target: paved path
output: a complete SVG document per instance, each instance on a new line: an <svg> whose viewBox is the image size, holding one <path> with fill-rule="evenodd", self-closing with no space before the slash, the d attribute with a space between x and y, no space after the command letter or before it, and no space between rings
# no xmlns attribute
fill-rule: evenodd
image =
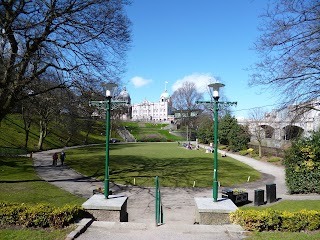
<svg viewBox="0 0 320 240"><path fill-rule="evenodd" d="M154 188L134 187L112 185L110 188L114 194L122 194L128 197L128 206L129 224L115 226L111 227L109 222L104 224L108 225L102 227L103 223L94 222L85 233L81 235L78 239L101 239L101 236L108 237L111 233L114 239L212 239L212 235L221 237L216 239L241 239L244 237L242 229L236 225L214 226L207 226L193 225L195 208L194 197L212 197L212 189L194 188L161 188L162 201L164 208L164 217L165 225L157 228L153 227L154 225L155 193ZM103 187L103 182L83 176L67 166L60 166L56 167L52 166L52 153L59 152L63 149L57 149L33 154L35 169L39 176L45 180L76 195L86 198L92 197L92 191L98 187ZM259 188L265 189L265 183L276 183L277 191L277 198L286 199L315 199L320 200L320 194L302 195L288 195L284 178L285 177L284 168L235 154L227 153L228 156L245 163L260 171L263 175L263 179L257 182L249 183L239 186L246 189L249 194L249 200L254 201L254 190Z"/></svg>

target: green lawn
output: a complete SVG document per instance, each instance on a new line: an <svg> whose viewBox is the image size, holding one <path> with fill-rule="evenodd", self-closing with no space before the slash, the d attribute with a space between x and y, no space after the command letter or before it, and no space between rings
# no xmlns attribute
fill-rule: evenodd
<svg viewBox="0 0 320 240"><path fill-rule="evenodd" d="M69 233L75 229L75 226L70 226L70 227L62 229L0 229L0 239L3 240L56 240L64 240Z"/></svg>
<svg viewBox="0 0 320 240"><path fill-rule="evenodd" d="M294 212L298 211L302 209L309 210L316 210L320 211L320 201L318 200L283 200L273 204L269 204L261 206L252 206L248 207L244 206L240 208L244 210L249 209L259 210L263 211L267 208L272 208L270 209L285 211Z"/></svg>
<svg viewBox="0 0 320 240"><path fill-rule="evenodd" d="M10 158L0 157L0 201L6 201L22 203L49 203L56 206L62 206L66 204L81 204L85 201L83 198L77 197L67 192L44 181L38 177L34 170L31 159L26 157Z"/></svg>
<svg viewBox="0 0 320 240"><path fill-rule="evenodd" d="M35 204L38 203L48 203L57 206L62 206L66 204L76 204L81 205L85 200L85 199L75 196L40 179L35 172L30 158L22 157L14 158L0 157L0 201ZM65 239L67 234L71 232L74 228L74 226L69 226L71 227L59 230L53 229L0 229L0 239L6 239L10 240L14 239L21 240L27 239L50 240Z"/></svg>
<svg viewBox="0 0 320 240"><path fill-rule="evenodd" d="M118 144L110 145L110 158L109 162L110 170L110 180L122 184L133 184L134 178L137 185L144 186L154 186L154 179L157 174L160 178L161 186L176 187L192 187L195 180L196 187L211 187L213 175L213 154L208 154L201 150L188 150L177 145L177 143L131 143L129 144ZM68 150L66 163L76 170L88 176L92 176L102 180L104 179L105 158L105 146L94 146L78 149ZM219 165L218 170L219 174L218 178L222 186L230 186L246 182L248 177L253 181L260 179L260 173L248 166L229 157L219 158Z"/></svg>
<svg viewBox="0 0 320 240"><path fill-rule="evenodd" d="M253 233L247 238L244 239L251 240L297 240L319 240L320 238L320 233L318 232L307 233L303 232L258 232L254 233Z"/></svg>

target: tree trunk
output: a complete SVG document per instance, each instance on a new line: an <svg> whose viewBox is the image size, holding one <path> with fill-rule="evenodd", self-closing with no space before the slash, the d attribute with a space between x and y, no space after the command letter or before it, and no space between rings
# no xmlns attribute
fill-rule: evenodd
<svg viewBox="0 0 320 240"><path fill-rule="evenodd" d="M41 130L40 133L38 144L38 150L42 150L43 142L43 134L44 134Z"/></svg>
<svg viewBox="0 0 320 240"><path fill-rule="evenodd" d="M25 130L25 149L28 149L28 144L29 134L29 130Z"/></svg>
<svg viewBox="0 0 320 240"><path fill-rule="evenodd" d="M31 121L26 122L25 120L24 124L25 122L24 126L25 134L25 149L29 148L28 147L29 132L30 132Z"/></svg>
<svg viewBox="0 0 320 240"><path fill-rule="evenodd" d="M68 147L69 142L71 141L72 135L70 136L68 136L67 140L65 142L65 147Z"/></svg>
<svg viewBox="0 0 320 240"><path fill-rule="evenodd" d="M41 120L40 121L40 134L38 144L38 150L44 150L42 149L43 147L43 143L47 135L47 123L45 121Z"/></svg>
<svg viewBox="0 0 320 240"><path fill-rule="evenodd" d="M262 157L262 145L259 141L258 149L259 153L259 157Z"/></svg>
<svg viewBox="0 0 320 240"><path fill-rule="evenodd" d="M84 141L84 145L87 145L88 143L88 137L90 133L90 130L88 130L85 137Z"/></svg>

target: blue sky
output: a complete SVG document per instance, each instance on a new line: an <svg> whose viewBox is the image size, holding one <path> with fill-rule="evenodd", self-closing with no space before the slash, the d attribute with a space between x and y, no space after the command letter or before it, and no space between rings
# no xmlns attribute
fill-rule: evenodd
<svg viewBox="0 0 320 240"><path fill-rule="evenodd" d="M150 101L158 101L161 94L164 90L165 84L170 95L185 81L194 81L200 91L207 92L206 86L210 80L219 77L221 82L225 84L222 94L230 101L238 101L233 113L237 117L248 116L248 109L275 104L277 99L269 92L260 87L250 88L248 82L250 71L244 70L255 62L257 55L251 48L260 33L257 29L261 20L258 17L267 6L268 0L151 0L134 0L131 6L127 7L127 14L133 23L132 30L133 35L132 47L128 54L128 60L127 70L123 79L133 103L139 103L146 99ZM269 111L276 106L264 108ZM204 100L210 100L209 96L205 95Z"/></svg>

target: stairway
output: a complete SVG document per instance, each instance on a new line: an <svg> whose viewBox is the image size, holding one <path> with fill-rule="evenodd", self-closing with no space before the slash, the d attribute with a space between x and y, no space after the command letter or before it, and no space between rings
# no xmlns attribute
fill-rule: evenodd
<svg viewBox="0 0 320 240"><path fill-rule="evenodd" d="M134 137L125 127L121 126L122 127L117 128L117 131L121 138L126 142L136 142L136 139Z"/></svg>
<svg viewBox="0 0 320 240"><path fill-rule="evenodd" d="M230 224L226 225L205 225L177 224L173 222L156 227L154 223L117 222L93 221L89 228L76 239L79 240L93 240L97 239L132 240L136 239L143 240L156 240L160 239L173 240L213 240L211 239L227 240L244 239L248 233L239 226Z"/></svg>

